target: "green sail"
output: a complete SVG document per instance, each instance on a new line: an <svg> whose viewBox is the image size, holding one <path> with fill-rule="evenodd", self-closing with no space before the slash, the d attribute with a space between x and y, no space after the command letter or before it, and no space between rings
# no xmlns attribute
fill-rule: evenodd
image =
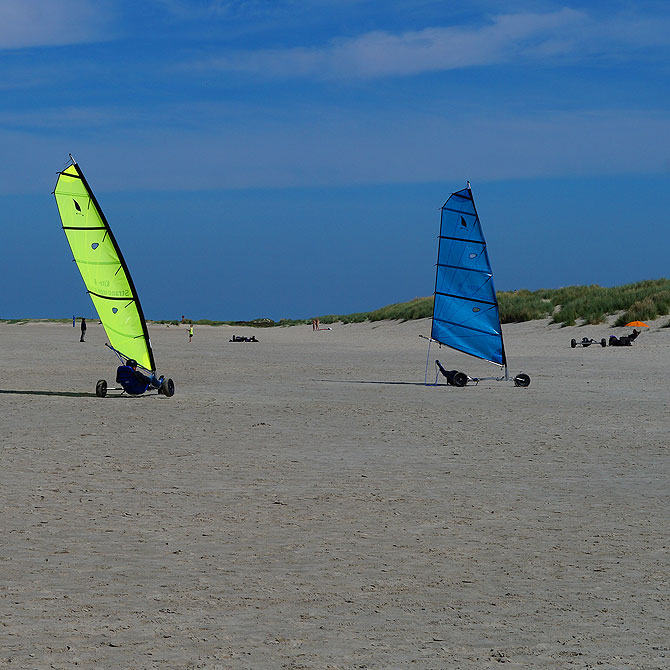
<svg viewBox="0 0 670 670"><path fill-rule="evenodd" d="M109 340L110 345L125 358L134 358L142 368L154 372L156 367L144 315L131 277L123 257L106 219L79 166L74 162L60 173L54 192L62 224L74 258Z"/></svg>

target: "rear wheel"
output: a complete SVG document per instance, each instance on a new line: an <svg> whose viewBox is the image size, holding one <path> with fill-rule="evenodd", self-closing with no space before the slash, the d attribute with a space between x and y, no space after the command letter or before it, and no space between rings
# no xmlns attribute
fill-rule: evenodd
<svg viewBox="0 0 670 670"><path fill-rule="evenodd" d="M600 342L602 348L607 346L607 342L605 338L602 338Z"/></svg>
<svg viewBox="0 0 670 670"><path fill-rule="evenodd" d="M467 374L458 371L454 371L451 380L451 384L457 387L462 387L466 386L468 379Z"/></svg>
<svg viewBox="0 0 670 670"><path fill-rule="evenodd" d="M173 397L175 390L175 386L173 381L170 377L169 379L164 379L159 390L161 393L167 397Z"/></svg>
<svg viewBox="0 0 670 670"><path fill-rule="evenodd" d="M528 387L531 381L530 376L524 373L521 373L514 378L514 382L515 386L520 387Z"/></svg>
<svg viewBox="0 0 670 670"><path fill-rule="evenodd" d="M107 393L107 384L106 380L102 379L97 382L96 387L96 395L99 397L105 397Z"/></svg>
<svg viewBox="0 0 670 670"><path fill-rule="evenodd" d="M571 348L575 348L577 343L575 339L571 339L571 344L570 342Z"/></svg>

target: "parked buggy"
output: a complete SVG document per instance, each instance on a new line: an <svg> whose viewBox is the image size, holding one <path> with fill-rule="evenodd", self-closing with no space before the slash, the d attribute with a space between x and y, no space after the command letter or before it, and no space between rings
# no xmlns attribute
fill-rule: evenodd
<svg viewBox="0 0 670 670"><path fill-rule="evenodd" d="M591 338L583 337L581 341L577 341L576 339L571 339L571 348L576 348L577 346L588 347L594 344L600 344L601 347L607 347L607 341L604 337L599 341Z"/></svg>

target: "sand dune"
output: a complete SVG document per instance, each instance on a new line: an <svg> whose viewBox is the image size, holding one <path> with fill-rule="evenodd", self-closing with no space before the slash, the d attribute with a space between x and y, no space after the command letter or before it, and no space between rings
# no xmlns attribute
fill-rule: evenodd
<svg viewBox="0 0 670 670"><path fill-rule="evenodd" d="M562 328L540 321L504 327L511 374L525 370L533 379L528 390L490 381L464 388L424 386L428 321L342 325L315 334L309 326L250 331L228 327L197 327L190 345L184 328L157 326L150 328L159 371L175 378L175 397L95 398L96 379L114 379L115 361L105 348L102 328L92 321L82 345L77 327L53 324L1 325L2 512L0 667L17 668L363 668L484 668L504 661L509 668L667 668L670 664L668 613L668 385L666 377L670 332L657 322L629 348L569 348L570 339L628 332L605 326ZM430 356L476 377L498 372L496 367L433 345ZM256 334L260 343L229 343L232 334Z"/></svg>

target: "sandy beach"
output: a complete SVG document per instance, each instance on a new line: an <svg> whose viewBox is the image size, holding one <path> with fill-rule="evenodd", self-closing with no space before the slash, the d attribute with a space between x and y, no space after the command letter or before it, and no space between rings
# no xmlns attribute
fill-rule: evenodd
<svg viewBox="0 0 670 670"><path fill-rule="evenodd" d="M113 381L116 365L98 321L89 322L85 344L79 342L79 329L63 324L1 325L2 547L0 554L0 668L334 669L453 668L627 668L642 670L670 668L668 387L667 366L670 338L664 317L630 347L570 348L570 340L631 331L606 325L562 328L542 320L503 327L511 374L525 371L533 380L527 390L492 381L462 388L424 385L429 320L341 325L315 333L309 325L259 330L197 326L190 345L185 327L150 326L158 370L176 381L175 397L94 397L97 379ZM498 368L433 344L430 357L474 376L497 374ZM231 335L257 335L259 343L230 343ZM431 359L429 381L436 382Z"/></svg>

